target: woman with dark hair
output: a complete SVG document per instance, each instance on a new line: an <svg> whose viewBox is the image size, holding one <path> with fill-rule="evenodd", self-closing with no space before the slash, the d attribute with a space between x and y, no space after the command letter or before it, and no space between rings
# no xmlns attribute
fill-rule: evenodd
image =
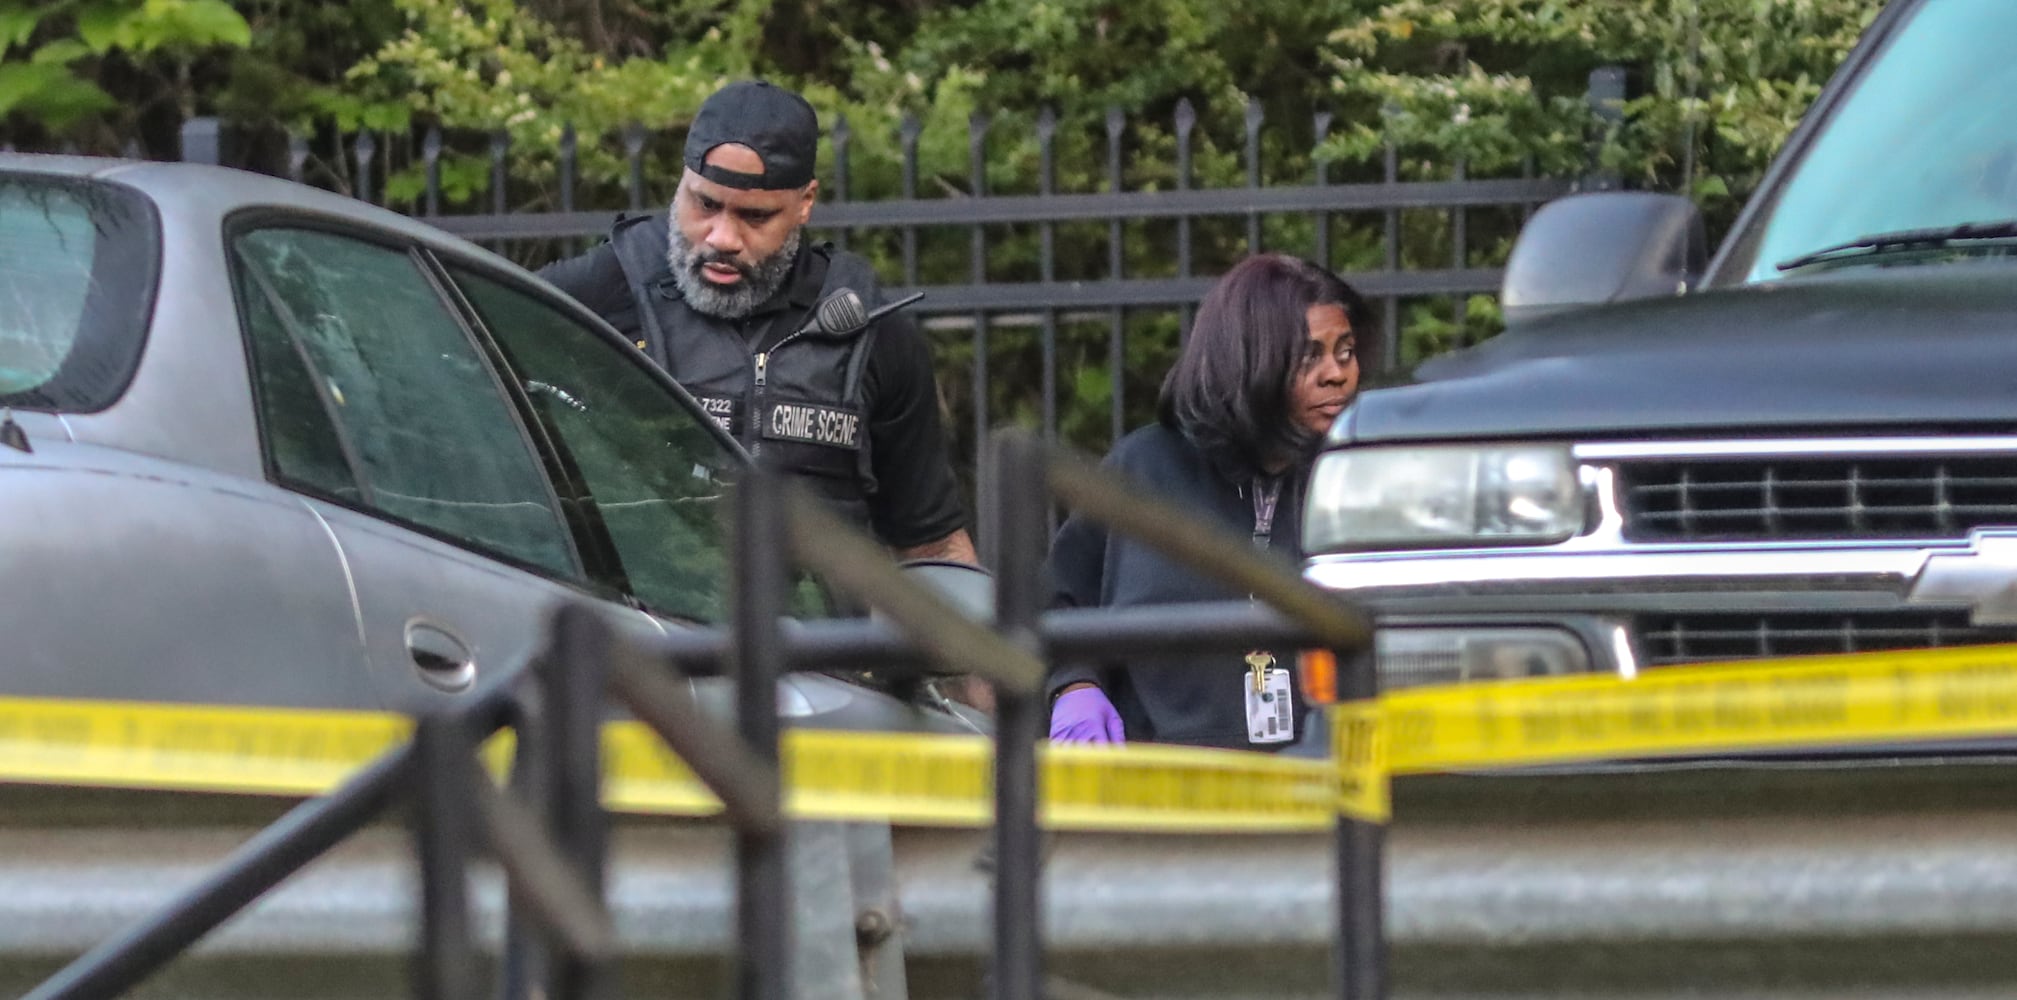
<svg viewBox="0 0 2017 1000"><path fill-rule="evenodd" d="M1255 546L1294 561L1307 470L1322 435L1356 393L1364 357L1356 332L1369 325L1366 304L1343 280L1324 268L1290 256L1264 253L1241 261L1216 283L1200 304L1191 333L1161 390L1158 421L1117 441L1104 463L1149 493L1233 530L1251 533ZM1243 657L1183 658L1059 666L1049 679L1051 739L1062 742L1118 743L1131 740L1268 750L1289 744L1303 727L1304 708L1287 665L1258 650ZM1074 516L1058 531L1050 557L1054 606L1132 606L1236 599L1241 597L1133 541L1110 535L1099 524Z"/></svg>

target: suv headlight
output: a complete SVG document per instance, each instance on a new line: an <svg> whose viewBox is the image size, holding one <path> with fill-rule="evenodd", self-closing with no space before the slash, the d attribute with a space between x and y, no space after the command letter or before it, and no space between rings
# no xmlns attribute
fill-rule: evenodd
<svg viewBox="0 0 2017 1000"><path fill-rule="evenodd" d="M1325 453L1315 465L1305 518L1304 547L1310 554L1357 549L1510 543L1541 544L1568 539L1582 527L1586 511L1576 465L1565 445L1511 445L1507 446L1407 446L1349 449Z"/></svg>

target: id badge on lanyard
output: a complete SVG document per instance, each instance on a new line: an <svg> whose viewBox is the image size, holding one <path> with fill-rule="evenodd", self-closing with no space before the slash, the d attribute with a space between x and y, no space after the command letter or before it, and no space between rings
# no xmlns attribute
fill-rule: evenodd
<svg viewBox="0 0 2017 1000"><path fill-rule="evenodd" d="M1270 744L1288 742L1294 739L1294 716L1289 671L1278 666L1275 656L1263 650L1256 650L1245 655L1247 670L1242 687L1249 743ZM1252 539L1256 549L1267 550L1271 544L1272 530L1283 481L1277 478L1264 485L1257 481L1253 488L1254 523Z"/></svg>

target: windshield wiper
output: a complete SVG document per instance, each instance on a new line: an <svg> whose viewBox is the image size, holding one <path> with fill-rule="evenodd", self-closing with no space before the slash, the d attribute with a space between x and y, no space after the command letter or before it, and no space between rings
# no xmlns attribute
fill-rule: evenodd
<svg viewBox="0 0 2017 1000"><path fill-rule="evenodd" d="M1867 235L1779 262L1775 266L1778 270L1786 271L1816 263L1837 259L1879 255L1901 249L1918 249L1951 245L1957 241L2017 238L2017 219L1964 223L1953 226L1903 230Z"/></svg>

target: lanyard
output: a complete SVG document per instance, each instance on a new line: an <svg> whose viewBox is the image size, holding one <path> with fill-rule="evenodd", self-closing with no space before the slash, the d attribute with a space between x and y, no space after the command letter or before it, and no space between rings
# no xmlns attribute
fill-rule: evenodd
<svg viewBox="0 0 2017 1000"><path fill-rule="evenodd" d="M1275 477L1264 482L1259 479L1253 481L1252 496L1254 518L1252 540L1257 549L1268 550L1282 486L1282 477ZM1250 725L1256 709L1254 700L1266 690L1267 677L1276 662L1274 655L1264 650L1255 650L1245 656L1252 688L1248 709Z"/></svg>
<svg viewBox="0 0 2017 1000"><path fill-rule="evenodd" d="M1256 548L1269 549L1273 525L1282 486L1282 477L1274 477L1263 487L1260 480L1255 480L1252 499L1254 514L1252 540Z"/></svg>

